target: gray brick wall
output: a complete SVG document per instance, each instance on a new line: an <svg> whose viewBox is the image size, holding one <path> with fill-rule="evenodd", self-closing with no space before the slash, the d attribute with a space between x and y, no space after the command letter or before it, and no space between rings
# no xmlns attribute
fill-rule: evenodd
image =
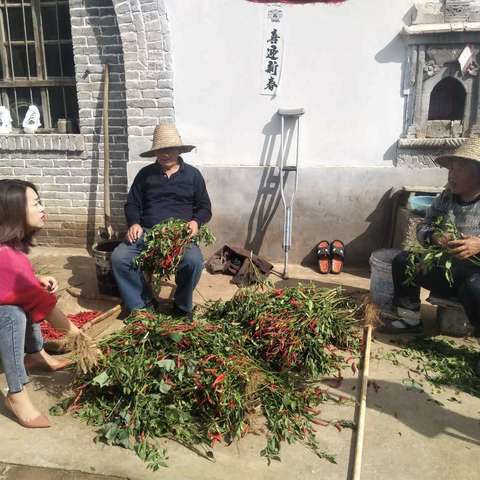
<svg viewBox="0 0 480 480"><path fill-rule="evenodd" d="M139 152L149 147L154 127L161 120L173 120L173 77L167 17L163 1L70 0L70 7L80 122L80 135L20 135L0 136L0 152L2 159L0 166L0 178L11 177L27 179L37 184L44 199L49 215L48 225L39 237L39 243L68 246L77 245L91 245L95 240L97 228L103 224L103 135L102 120L103 98L103 65L108 62L110 69L109 128L110 132L110 182L112 217L117 230L124 230L123 207L127 192L127 163L137 161Z"/></svg>

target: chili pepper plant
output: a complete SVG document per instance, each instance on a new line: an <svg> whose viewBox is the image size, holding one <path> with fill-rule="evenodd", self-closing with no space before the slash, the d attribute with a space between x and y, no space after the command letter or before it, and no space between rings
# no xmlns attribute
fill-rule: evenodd
<svg viewBox="0 0 480 480"><path fill-rule="evenodd" d="M185 249L190 244L200 244L209 245L214 243L215 239L207 226L202 225L196 235L192 235L190 230L186 222L178 219L170 219L155 226L145 234L144 240L145 244L144 248L140 254L133 259L133 266L152 276L152 280L155 287L158 287L162 280L168 280L176 271L181 261Z"/></svg>
<svg viewBox="0 0 480 480"><path fill-rule="evenodd" d="M268 431L267 442L261 454L269 460L279 458L281 442L303 442L319 456L334 462L334 457L319 450L314 431L318 405L325 397L325 391L317 387L296 386L288 377L268 370L264 364L253 359L243 347L243 339L230 336L221 325L199 321L187 324L170 317L143 311L130 317L125 328L99 344L104 355L96 369L78 379L73 396L67 399L52 412L70 411L99 428L99 438L109 443L132 449L154 469L166 464L166 451L158 447L158 438L170 438L208 458L212 456L211 447L217 442L224 441L230 443L254 429L252 419L257 410L263 413Z"/></svg>
<svg viewBox="0 0 480 480"><path fill-rule="evenodd" d="M420 271L426 274L436 268L442 269L445 273L445 277L450 285L453 285L453 274L452 270L453 262L453 258L447 247L438 244L422 245L415 243L408 248L409 256L408 254L405 285L415 285L417 276ZM455 224L450 220L439 217L433 222L433 229L432 236L440 237L445 236L453 240L460 239L461 236ZM472 256L466 260L476 266L480 266L480 257L476 256Z"/></svg>
<svg viewBox="0 0 480 480"><path fill-rule="evenodd" d="M216 442L230 443L250 432L258 432L258 421L262 414L267 435L265 448L260 452L269 461L279 458L282 442L302 442L319 456L334 463L334 457L320 450L315 435L315 426L330 424L318 418L320 404L331 397L326 390L305 381L298 373L305 365L307 376L338 370L346 365L345 360L332 351L341 347L354 348L353 309L346 307L338 292L316 292L312 285L278 291L271 288L260 291L247 289L229 302L214 302L198 313L193 323L184 323L179 319L145 310L136 312L130 316L122 330L98 343L103 355L99 364L88 373L77 377L72 396L63 401L52 413L71 412L97 427L100 440L132 449L154 470L167 463L167 451L159 447L159 438L173 439L207 458L214 456L211 449ZM278 329L290 317L290 322L280 337L272 336L268 318L282 314ZM293 336L300 345L282 345L288 335ZM336 315L330 310L340 308L341 314ZM265 337L255 335L260 330ZM315 334L320 339L315 344Z"/></svg>
<svg viewBox="0 0 480 480"><path fill-rule="evenodd" d="M354 303L343 295L340 289L320 289L311 284L291 288L279 289L270 288L264 289L240 290L231 300L212 302L205 307L204 317L213 322L223 322L227 332L239 328L245 338L245 347L252 356L267 363L273 371L292 371L301 372L304 377L312 379L334 373L347 352L347 359L354 373L356 372L355 353L358 349L359 341L354 334L354 327L358 322L359 309Z"/></svg>

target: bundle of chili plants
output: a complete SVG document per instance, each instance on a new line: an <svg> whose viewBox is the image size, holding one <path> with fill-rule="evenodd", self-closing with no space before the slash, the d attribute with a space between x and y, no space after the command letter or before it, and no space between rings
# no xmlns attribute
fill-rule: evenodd
<svg viewBox="0 0 480 480"><path fill-rule="evenodd" d="M181 261L185 250L189 244L199 244L210 245L216 240L206 225L202 225L196 235L192 234L186 222L178 219L170 219L155 226L145 234L144 240L145 244L141 253L133 259L133 266L152 276L153 285L158 287L159 283L163 280L168 280L176 271Z"/></svg>
<svg viewBox="0 0 480 480"><path fill-rule="evenodd" d="M90 373L79 376L72 397L65 400L56 410L75 412L81 418L98 427L99 437L108 443L131 449L153 469L166 464L166 451L158 447L158 438L172 439L207 457L212 457L211 448L215 442L224 441L228 443L243 436L255 427L252 422L255 412L263 413L267 430L267 443L261 454L269 460L278 459L282 442L303 442L319 456L334 462L334 458L319 450L315 435L314 424L320 422L315 418L319 411L315 409L325 397L325 392L317 387L297 386L287 376L268 370L265 364L253 358L244 348L244 338L240 332L226 331L223 324L203 321L185 324L168 316L141 311L129 318L124 329L98 344L104 354L100 362Z"/></svg>
<svg viewBox="0 0 480 480"><path fill-rule="evenodd" d="M240 329L244 337L245 347L252 356L268 364L270 368L276 371L296 371L311 379L327 375L337 371L340 364L347 360L355 374L356 370L355 357L360 343L354 329L357 324L358 308L352 301L345 297L340 289L320 289L312 284L301 285L282 289L275 288L240 290L231 300L212 302L205 307L204 317L211 322L222 322L227 331Z"/></svg>
<svg viewBox="0 0 480 480"><path fill-rule="evenodd" d="M447 246L436 244L422 245L415 243L408 248L408 253L407 268L405 274L405 285L415 285L417 276L419 272L426 274L437 268L444 270L445 277L450 285L453 285L453 274L452 270L453 262L453 258ZM462 238L455 224L450 220L446 220L442 217L438 217L433 223L433 228L432 237L440 238L445 237L454 240ZM480 267L480 257L476 256L472 256L465 260Z"/></svg>

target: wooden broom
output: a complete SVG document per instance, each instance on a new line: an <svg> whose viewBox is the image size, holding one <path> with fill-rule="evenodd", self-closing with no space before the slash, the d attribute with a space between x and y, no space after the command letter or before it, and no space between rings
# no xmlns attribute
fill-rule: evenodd
<svg viewBox="0 0 480 480"><path fill-rule="evenodd" d="M362 378L359 403L359 411L356 436L354 465L353 469L352 480L360 480L362 464L365 425L366 411L366 404L368 385L369 369L371 345L372 334L373 326L379 321L379 311L377 306L370 302L365 304L364 321L364 326L365 330L364 335L365 344L364 352L362 374Z"/></svg>

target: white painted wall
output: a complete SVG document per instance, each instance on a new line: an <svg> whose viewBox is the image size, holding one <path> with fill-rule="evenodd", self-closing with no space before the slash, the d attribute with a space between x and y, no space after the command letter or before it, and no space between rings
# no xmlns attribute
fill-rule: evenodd
<svg viewBox="0 0 480 480"><path fill-rule="evenodd" d="M185 141L198 145L197 151L185 157L187 161L204 165L239 165L256 166L265 163L271 156L261 154L270 144L263 131L279 107L303 107L307 110L303 121L302 164L313 166L392 166L391 147L401 134L404 103L401 93L402 62L405 58L404 46L398 34L402 27L404 17L412 5L412 0L348 0L342 5L284 5L284 25L286 48L281 85L277 97L273 98L259 95L260 69L265 5L251 3L244 0L166 0L172 38L176 119ZM277 136L274 149L278 147Z"/></svg>

